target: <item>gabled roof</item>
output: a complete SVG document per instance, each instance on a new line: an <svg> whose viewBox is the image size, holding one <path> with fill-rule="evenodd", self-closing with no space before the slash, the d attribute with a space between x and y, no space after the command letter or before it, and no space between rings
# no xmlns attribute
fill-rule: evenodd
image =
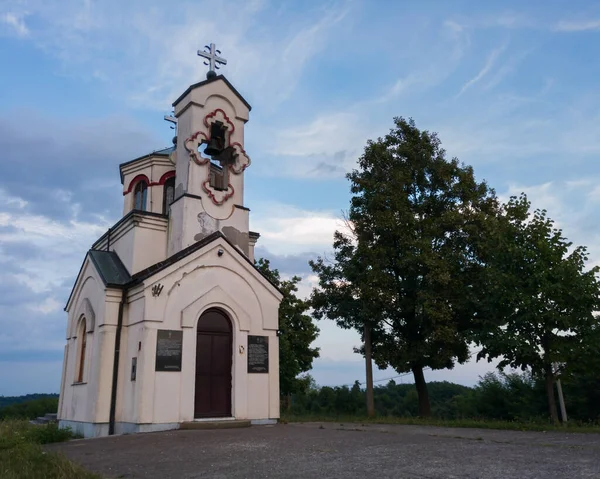
<svg viewBox="0 0 600 479"><path fill-rule="evenodd" d="M283 291L276 285L265 275L221 232L217 231L188 247L176 253L168 258L149 267L131 276L115 251L92 250L88 251L79 272L66 304L65 311L70 301L88 256L99 274L105 286L110 288L125 289L138 285L155 274L163 270L205 246L220 238L230 245L234 250L279 292L283 295Z"/></svg>
<svg viewBox="0 0 600 479"><path fill-rule="evenodd" d="M275 288L279 292L283 295L283 291L266 276L250 261L248 257L241 252L222 232L216 231L201 240L186 248L178 252L166 259L134 274L130 283L126 285L128 287L136 285L141 283L148 278L174 264L191 254L218 239L221 238L226 242L249 264Z"/></svg>
<svg viewBox="0 0 600 479"><path fill-rule="evenodd" d="M123 172L122 171L123 167L127 166L138 161L153 157L164 157L168 158L175 150L175 145L170 147L159 150L156 150L150 153L141 156L123 163L119 164L120 175L121 179L122 184L124 180Z"/></svg>
<svg viewBox="0 0 600 479"><path fill-rule="evenodd" d="M242 102L247 107L250 112L251 108L250 105L233 86L223 75L217 75L217 76L210 78L192 85L186 89L184 93L178 98L173 102L172 106L175 107L188 93L194 89L208 84L219 80L223 80L226 84L232 91Z"/></svg>

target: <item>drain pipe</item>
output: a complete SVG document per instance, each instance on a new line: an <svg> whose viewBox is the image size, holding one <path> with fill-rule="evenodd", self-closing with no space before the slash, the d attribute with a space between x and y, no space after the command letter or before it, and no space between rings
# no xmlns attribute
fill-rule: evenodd
<svg viewBox="0 0 600 479"><path fill-rule="evenodd" d="M117 326L115 340L115 346L113 366L113 371L109 420L109 435L114 435L115 431L116 402L117 396L118 374L120 352L121 334L123 319L123 313L127 292L127 288L123 288L121 301L119 305Z"/></svg>

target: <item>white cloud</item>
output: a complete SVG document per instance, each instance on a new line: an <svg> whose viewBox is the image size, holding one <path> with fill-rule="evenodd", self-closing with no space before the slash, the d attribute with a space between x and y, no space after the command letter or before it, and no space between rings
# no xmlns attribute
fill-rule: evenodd
<svg viewBox="0 0 600 479"><path fill-rule="evenodd" d="M257 207L261 212L260 216L256 215L252 216L252 229L260 232L261 236L259 244L275 254L291 254L312 251L320 254L331 249L333 241L333 234L336 229L343 229L344 225L340 217L329 211L306 211L288 205L266 204Z"/></svg>
<svg viewBox="0 0 600 479"><path fill-rule="evenodd" d="M556 31L569 32L577 32L593 30L600 30L600 20L583 20L581 21L563 21L559 22L556 26Z"/></svg>
<svg viewBox="0 0 600 479"><path fill-rule="evenodd" d="M459 92L457 96L461 95L467 90L482 80L490 71L494 66L498 57L499 57L506 48L506 45L502 45L491 52L486 59L485 63L481 70L477 74L477 75L465 83Z"/></svg>
<svg viewBox="0 0 600 479"><path fill-rule="evenodd" d="M29 287L35 293L50 291L72 277L81 263L84 253L91 245L106 229L109 225L107 221L102 221L97 224L78 220L76 216L63 221L55 220L49 217L37 214L33 214L25 210L13 211L0 211L0 252L9 245L13 245L17 247L30 247L38 251L41 257L31 258L19 258L20 273L12 275L14 280ZM52 305L52 300L48 299L44 304L32 307L49 311ZM26 201L16 197L15 202L20 205L26 205ZM4 261L10 260L6 255L2 255ZM78 207L74 202L73 206L76 211Z"/></svg>
<svg viewBox="0 0 600 479"><path fill-rule="evenodd" d="M7 12L0 16L0 21L10 26L19 37L25 37L29 35L29 30L24 21L25 14Z"/></svg>
<svg viewBox="0 0 600 479"><path fill-rule="evenodd" d="M270 153L276 155L302 156L315 155L331 155L341 151L354 151L364 144L367 138L366 134L363 129L364 123L355 112L343 112L323 113L313 118L309 123L296 125L280 130L276 130Z"/></svg>
<svg viewBox="0 0 600 479"><path fill-rule="evenodd" d="M31 305L30 307L33 311L41 313L45 315L60 310L63 304L51 297L45 298L45 300L38 304Z"/></svg>

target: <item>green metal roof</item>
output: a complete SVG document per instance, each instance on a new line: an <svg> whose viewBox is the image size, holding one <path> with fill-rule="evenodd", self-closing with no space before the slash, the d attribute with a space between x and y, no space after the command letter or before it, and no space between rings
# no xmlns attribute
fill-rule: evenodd
<svg viewBox="0 0 600 479"><path fill-rule="evenodd" d="M117 287L121 287L130 282L132 278L116 253L112 251L108 251L90 250L88 253L103 281L106 286Z"/></svg>

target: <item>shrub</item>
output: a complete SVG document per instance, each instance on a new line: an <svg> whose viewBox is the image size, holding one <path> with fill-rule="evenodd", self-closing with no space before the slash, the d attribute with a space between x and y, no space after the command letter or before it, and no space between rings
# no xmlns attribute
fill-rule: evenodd
<svg viewBox="0 0 600 479"><path fill-rule="evenodd" d="M98 476L91 474L69 461L62 455L44 451L40 445L52 442L64 441L74 437L71 431L67 429L59 429L55 423L42 426L34 426L23 420L5 420L0 422L0 478L5 479L98 479Z"/></svg>

